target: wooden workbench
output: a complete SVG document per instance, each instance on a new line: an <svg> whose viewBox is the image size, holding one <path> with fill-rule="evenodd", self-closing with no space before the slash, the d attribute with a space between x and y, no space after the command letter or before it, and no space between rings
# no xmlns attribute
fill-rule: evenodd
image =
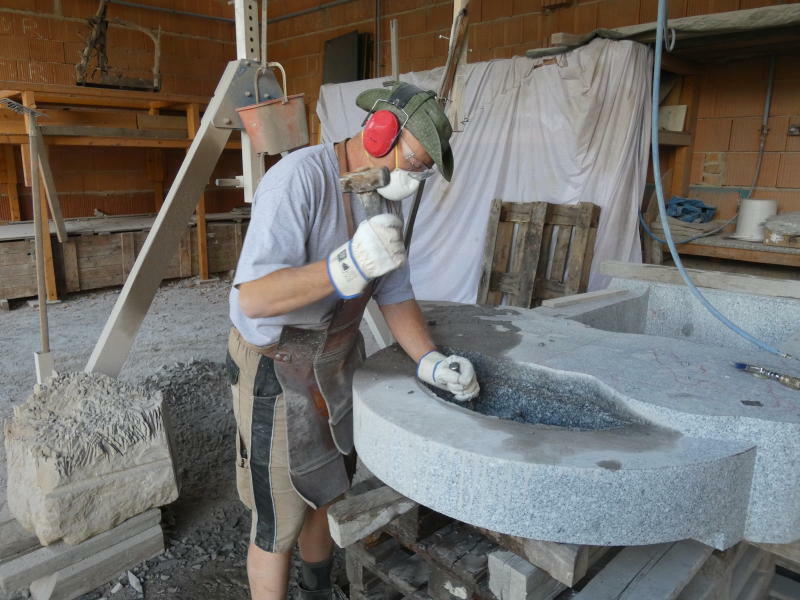
<svg viewBox="0 0 800 600"><path fill-rule="evenodd" d="M699 239L694 242L677 246L680 255L689 255L709 257L758 263L800 267L800 248L795 248L763 245L763 243L731 239L726 237L730 234L720 234Z"/></svg>

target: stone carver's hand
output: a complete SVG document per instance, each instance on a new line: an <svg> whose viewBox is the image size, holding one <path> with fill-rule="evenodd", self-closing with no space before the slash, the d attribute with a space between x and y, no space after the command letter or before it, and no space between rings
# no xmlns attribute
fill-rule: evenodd
<svg viewBox="0 0 800 600"><path fill-rule="evenodd" d="M467 401L476 397L481 392L472 363L465 358L454 355L448 356L436 351L430 351L421 358L418 365L417 374L420 379L434 386L452 393L457 401Z"/></svg>
<svg viewBox="0 0 800 600"><path fill-rule="evenodd" d="M362 222L354 234L353 238L332 252L328 258L328 271L329 277L340 297L351 298L359 295L364 289L369 281L401 266L407 260L402 235L402 221L396 216L389 214L381 214Z"/></svg>

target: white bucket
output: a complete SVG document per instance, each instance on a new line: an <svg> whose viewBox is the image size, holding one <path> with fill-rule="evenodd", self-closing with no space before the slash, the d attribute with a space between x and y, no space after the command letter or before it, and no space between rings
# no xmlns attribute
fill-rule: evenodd
<svg viewBox="0 0 800 600"><path fill-rule="evenodd" d="M763 225L765 220L771 216L777 214L777 200L771 199L743 199L740 205L736 231L732 237L736 239L759 242L763 242L764 238L764 234Z"/></svg>

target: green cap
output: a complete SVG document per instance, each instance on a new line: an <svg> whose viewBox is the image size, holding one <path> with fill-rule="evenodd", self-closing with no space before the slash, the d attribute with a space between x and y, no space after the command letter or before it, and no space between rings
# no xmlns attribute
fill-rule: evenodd
<svg viewBox="0 0 800 600"><path fill-rule="evenodd" d="M406 118L406 114L410 117L405 126L417 139L438 167L443 177L450 182L453 170L453 157L449 142L452 131L450 122L436 98L434 92L420 89L410 97L403 108L399 108L393 104L386 102L375 103L379 100L388 100L398 89L406 95L415 90L413 85L402 82L395 82L389 87L368 89L357 96L356 103L359 107L367 111L388 110L396 115L402 124Z"/></svg>

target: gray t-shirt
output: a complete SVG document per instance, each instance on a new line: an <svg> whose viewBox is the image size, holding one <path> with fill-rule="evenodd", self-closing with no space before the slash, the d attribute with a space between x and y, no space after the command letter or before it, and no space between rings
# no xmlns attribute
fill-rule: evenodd
<svg viewBox="0 0 800 600"><path fill-rule="evenodd" d="M267 172L260 182L254 195L250 221L229 299L229 312L232 323L249 343L263 347L278 340L282 326L287 325L304 328L320 328L329 322L338 297L335 293L312 304L286 314L267 318L249 318L242 313L238 303L239 284L257 279L284 268L301 266L326 259L331 252L349 239L342 195L338 181L340 168L332 144L323 144L297 150L282 159ZM377 304L384 305L406 301L414 297L410 281L407 261L402 267L378 279L374 295ZM357 196L353 194L352 207L356 226L366 217ZM401 217L399 202L384 201L386 211Z"/></svg>

